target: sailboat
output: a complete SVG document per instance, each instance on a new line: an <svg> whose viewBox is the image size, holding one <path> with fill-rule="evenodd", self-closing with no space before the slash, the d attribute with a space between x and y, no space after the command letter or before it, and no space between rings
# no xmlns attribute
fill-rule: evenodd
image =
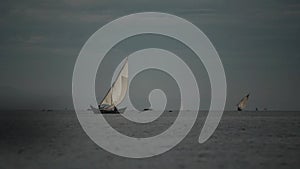
<svg viewBox="0 0 300 169"><path fill-rule="evenodd" d="M105 113L112 114L118 114L124 112L125 108L118 110L117 107L123 100L125 97L126 93L128 89L128 57L127 57L116 79L98 106L98 109L95 108L91 106L91 110L92 109L94 113L98 113L107 114Z"/></svg>
<svg viewBox="0 0 300 169"><path fill-rule="evenodd" d="M247 94L247 95L243 97L239 103L237 105L237 110L240 111L241 111L246 107L249 97L250 94Z"/></svg>

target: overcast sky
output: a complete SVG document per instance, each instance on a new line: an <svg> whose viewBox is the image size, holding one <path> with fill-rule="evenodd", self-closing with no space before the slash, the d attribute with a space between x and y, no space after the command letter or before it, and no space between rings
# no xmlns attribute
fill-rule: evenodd
<svg viewBox="0 0 300 169"><path fill-rule="evenodd" d="M279 110L300 110L299 98L300 92L300 58L299 54L300 36L300 3L296 0L205 0L172 0L168 1L156 0L147 1L143 0L135 0L129 1L117 0L32 0L20 1L9 0L1 1L0 12L0 108L26 109L35 108L72 108L72 75L75 62L81 48L88 38L101 27L111 21L125 15L138 12L154 11L170 13L186 19L200 28L210 39L220 55L226 73L228 90L226 109L232 109L242 96L250 92L249 109L264 108ZM210 97L200 97L203 102L203 109L208 108Z"/></svg>

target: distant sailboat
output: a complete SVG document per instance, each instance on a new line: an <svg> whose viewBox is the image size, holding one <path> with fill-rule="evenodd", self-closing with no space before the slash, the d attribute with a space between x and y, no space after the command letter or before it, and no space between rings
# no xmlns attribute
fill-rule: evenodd
<svg viewBox="0 0 300 169"><path fill-rule="evenodd" d="M238 111L242 111L246 106L249 98L249 94L247 94L247 95L243 97L239 103L237 105L237 109Z"/></svg>
<svg viewBox="0 0 300 169"><path fill-rule="evenodd" d="M126 109L122 109L118 110L116 106L120 104L123 100L125 97L128 87L128 58L126 58L125 62L116 79L109 90L108 91L103 99L98 106L99 110L96 109L91 106L91 109L96 113L121 113Z"/></svg>

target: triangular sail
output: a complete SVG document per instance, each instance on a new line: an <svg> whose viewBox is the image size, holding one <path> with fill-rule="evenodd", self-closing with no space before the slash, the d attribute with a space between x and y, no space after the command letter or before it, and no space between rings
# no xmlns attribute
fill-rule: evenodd
<svg viewBox="0 0 300 169"><path fill-rule="evenodd" d="M99 105L104 104L116 106L122 102L125 97L127 91L128 85L128 60L127 58L120 72L112 86L109 90L107 94Z"/></svg>
<svg viewBox="0 0 300 169"><path fill-rule="evenodd" d="M238 110L243 110L246 106L249 98L249 94L247 95L241 99L241 100L237 106L238 106Z"/></svg>

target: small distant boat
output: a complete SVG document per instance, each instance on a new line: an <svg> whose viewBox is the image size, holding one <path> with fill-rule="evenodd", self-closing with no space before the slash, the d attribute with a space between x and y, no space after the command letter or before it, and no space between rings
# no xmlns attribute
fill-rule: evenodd
<svg viewBox="0 0 300 169"><path fill-rule="evenodd" d="M240 111L241 111L246 107L249 97L250 94L247 94L247 95L243 97L239 103L237 105L237 110Z"/></svg>
<svg viewBox="0 0 300 169"><path fill-rule="evenodd" d="M116 79L109 90L108 91L103 99L98 106L98 109L91 106L91 110L92 109L94 113L111 114L116 114L123 113L125 110L125 108L118 110L116 106L117 106L122 102L125 97L126 93L128 89L128 58L126 58L125 62Z"/></svg>

